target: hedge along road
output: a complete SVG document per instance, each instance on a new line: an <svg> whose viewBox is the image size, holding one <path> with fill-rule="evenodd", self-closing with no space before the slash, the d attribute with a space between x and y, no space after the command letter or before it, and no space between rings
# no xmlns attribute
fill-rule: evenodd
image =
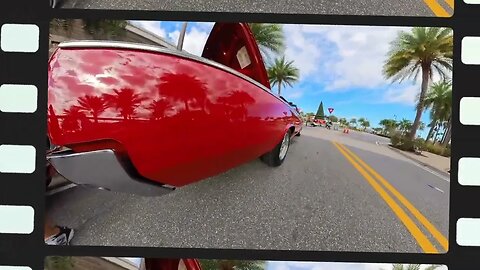
<svg viewBox="0 0 480 270"><path fill-rule="evenodd" d="M430 172L382 144L376 144L371 138L375 135L353 132L346 134L332 130L305 127L301 136L294 139L284 164L277 168L271 168L256 160L240 166L220 175L180 189L163 197L141 197L79 187L73 188L48 197L47 210L58 224L71 226L77 230L72 245L103 245L199 248L229 248L303 250L444 253L447 247L449 196L449 180Z"/></svg>
<svg viewBox="0 0 480 270"><path fill-rule="evenodd" d="M395 0L341 0L337 1L325 0L246 0L242 1L230 0L205 0L201 1L195 0L122 0L58 0L64 3L59 6L66 8L105 9L150 10L202 11L229 12L254 12L277 13L320 14L353 15L409 16L429 16L448 17L453 14L453 4L454 0L405 0L401 1Z"/></svg>

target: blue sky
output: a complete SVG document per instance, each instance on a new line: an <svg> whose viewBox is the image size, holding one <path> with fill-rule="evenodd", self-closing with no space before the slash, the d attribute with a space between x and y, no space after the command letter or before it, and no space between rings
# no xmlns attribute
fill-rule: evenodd
<svg viewBox="0 0 480 270"><path fill-rule="evenodd" d="M294 60L295 66L300 69L300 80L292 86L282 90L282 96L295 103L305 112L316 112L321 100L324 105L325 113L328 114L327 108L334 107L334 115L350 119L363 117L370 121L371 127L377 127L380 120L386 118L407 119L413 121L415 116L415 98L420 89L420 81L406 81L402 83L392 83L384 78L381 70L391 43L400 31L410 31L409 27L348 26L302 25L284 24L283 29L286 39L286 46L285 55L288 60ZM193 54L200 55L213 23L196 22L189 22L183 48ZM156 34L175 44L183 22L132 21L132 23ZM430 121L428 111L423 114L422 121L427 125ZM422 132L417 133L424 137L428 131L428 127Z"/></svg>

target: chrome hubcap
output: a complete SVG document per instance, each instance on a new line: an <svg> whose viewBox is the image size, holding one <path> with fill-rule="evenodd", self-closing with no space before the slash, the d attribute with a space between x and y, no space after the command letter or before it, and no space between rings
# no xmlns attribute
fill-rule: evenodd
<svg viewBox="0 0 480 270"><path fill-rule="evenodd" d="M290 137L288 132L284 137L281 144L279 156L280 160L283 160L285 157L286 156L289 145Z"/></svg>

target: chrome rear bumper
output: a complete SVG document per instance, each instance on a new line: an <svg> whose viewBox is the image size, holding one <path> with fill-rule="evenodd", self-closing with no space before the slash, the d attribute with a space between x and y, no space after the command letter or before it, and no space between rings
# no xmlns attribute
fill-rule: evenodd
<svg viewBox="0 0 480 270"><path fill-rule="evenodd" d="M116 155L114 151L106 149L88 152L74 153L70 151L58 152L48 155L47 159L60 175L75 184L91 186L112 191L149 196L157 196L167 194L176 188L166 185L161 185L138 176L134 169L127 163L123 161Z"/></svg>

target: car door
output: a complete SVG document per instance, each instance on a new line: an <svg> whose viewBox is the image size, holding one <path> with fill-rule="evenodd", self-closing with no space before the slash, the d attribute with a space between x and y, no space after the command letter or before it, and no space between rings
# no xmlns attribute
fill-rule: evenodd
<svg viewBox="0 0 480 270"><path fill-rule="evenodd" d="M208 38L201 57L203 57L219 63L231 68L249 77L269 89L270 85L264 62L256 41L247 23L216 23L213 28Z"/></svg>

